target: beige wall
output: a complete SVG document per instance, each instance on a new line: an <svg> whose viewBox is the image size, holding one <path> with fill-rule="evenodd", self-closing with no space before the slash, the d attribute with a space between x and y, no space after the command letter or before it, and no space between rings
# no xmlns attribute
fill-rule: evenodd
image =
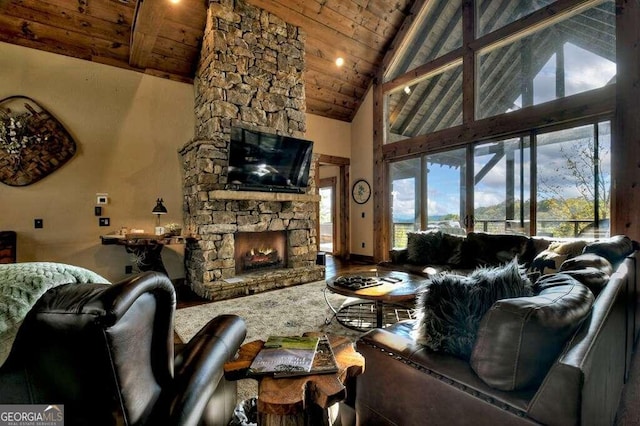
<svg viewBox="0 0 640 426"><path fill-rule="evenodd" d="M351 124L351 158L350 177L351 185L358 179L365 179L372 186L372 193L376 189L373 185L373 100L372 91L370 89ZM351 246L351 253L368 256L373 256L373 196L363 205L356 204L351 198L350 202ZM364 249L362 243L366 244Z"/></svg>
<svg viewBox="0 0 640 426"><path fill-rule="evenodd" d="M350 158L351 156L351 123L340 121L310 114L306 114L307 128L305 138L314 142L314 153Z"/></svg>
<svg viewBox="0 0 640 426"><path fill-rule="evenodd" d="M134 263L122 247L100 245L100 235L119 230L123 226L153 232L155 217L151 213L156 197L163 197L169 213L161 223L182 222L181 164L177 151L194 135L194 86L126 70L16 46L0 42L0 98L16 95L30 96L62 122L77 143L78 149L74 158L53 174L32 185L14 188L0 183L0 230L15 230L18 234L18 261L51 261L68 263L92 269L113 281L123 278L125 265ZM365 143L371 140L371 118L362 117L373 110L369 97L352 124L308 114L306 138L314 141L314 152L352 158L352 177L371 176L371 164L365 164L370 155L361 155ZM168 246L163 251L163 259L172 279L184 277L183 246ZM96 193L109 193L109 204L104 207L104 216L111 219L111 227L99 227L94 211ZM359 253L372 254L372 229L352 231ZM354 211L352 206L353 228L370 222L372 202L368 202L366 220L353 220ZM43 218L44 229L33 229L34 218ZM366 249L360 249L360 240L366 236ZM352 141L357 141L359 148L351 149Z"/></svg>
<svg viewBox="0 0 640 426"><path fill-rule="evenodd" d="M134 72L7 44L0 42L0 98L15 95L25 95L35 100L61 121L78 145L76 156L60 169L37 183L22 187L11 187L0 183L0 229L18 231L18 261L56 261L87 267L114 281L123 277L125 265L133 263L122 246L101 246L99 236L119 229L123 226L139 228L151 233L156 219L151 213L156 197L164 197L169 214L161 222L182 222L181 166L177 150L194 136L193 85L174 82ZM180 245L163 250L163 258L172 278L184 277ZM104 216L111 219L111 227L99 227L94 212L96 193L108 192L110 203L104 207ZM44 220L44 229L34 229L33 222L36 217Z"/></svg>

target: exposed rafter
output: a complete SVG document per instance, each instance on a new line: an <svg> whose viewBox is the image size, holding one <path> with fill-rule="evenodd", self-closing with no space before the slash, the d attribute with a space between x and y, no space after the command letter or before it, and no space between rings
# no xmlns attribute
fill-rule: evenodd
<svg viewBox="0 0 640 426"><path fill-rule="evenodd" d="M167 10L169 5L167 0L138 0L136 6L132 28L130 45L129 64L134 67L141 68L146 68L149 62L152 51L154 47Z"/></svg>

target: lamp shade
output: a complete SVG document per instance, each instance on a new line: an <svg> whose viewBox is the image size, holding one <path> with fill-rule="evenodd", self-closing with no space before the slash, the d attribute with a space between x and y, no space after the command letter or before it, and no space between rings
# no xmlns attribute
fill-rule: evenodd
<svg viewBox="0 0 640 426"><path fill-rule="evenodd" d="M157 215L166 214L168 212L166 208L163 204L163 200L162 198L158 198L156 202L156 206L153 208L152 213Z"/></svg>

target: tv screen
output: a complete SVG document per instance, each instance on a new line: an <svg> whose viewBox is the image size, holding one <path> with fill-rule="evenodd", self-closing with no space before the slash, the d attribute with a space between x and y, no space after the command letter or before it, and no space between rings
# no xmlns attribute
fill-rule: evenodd
<svg viewBox="0 0 640 426"><path fill-rule="evenodd" d="M311 165L313 142L306 140L285 136L265 133L236 127L232 127L229 150L228 189L303 193L308 184L309 169Z"/></svg>

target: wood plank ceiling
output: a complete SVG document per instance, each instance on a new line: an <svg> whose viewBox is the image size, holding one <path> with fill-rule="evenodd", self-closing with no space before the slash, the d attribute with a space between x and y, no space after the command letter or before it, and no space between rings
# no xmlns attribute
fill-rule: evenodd
<svg viewBox="0 0 640 426"><path fill-rule="evenodd" d="M177 5L163 0L0 0L0 41L142 72L160 77L186 82L193 82L206 18L207 0L182 0ZM248 3L273 13L285 21L304 29L307 35L306 48L307 67L305 72L307 112L325 117L351 122L391 42L409 13L414 0L244 0ZM334 61L339 56L344 58L345 64L339 68Z"/></svg>

